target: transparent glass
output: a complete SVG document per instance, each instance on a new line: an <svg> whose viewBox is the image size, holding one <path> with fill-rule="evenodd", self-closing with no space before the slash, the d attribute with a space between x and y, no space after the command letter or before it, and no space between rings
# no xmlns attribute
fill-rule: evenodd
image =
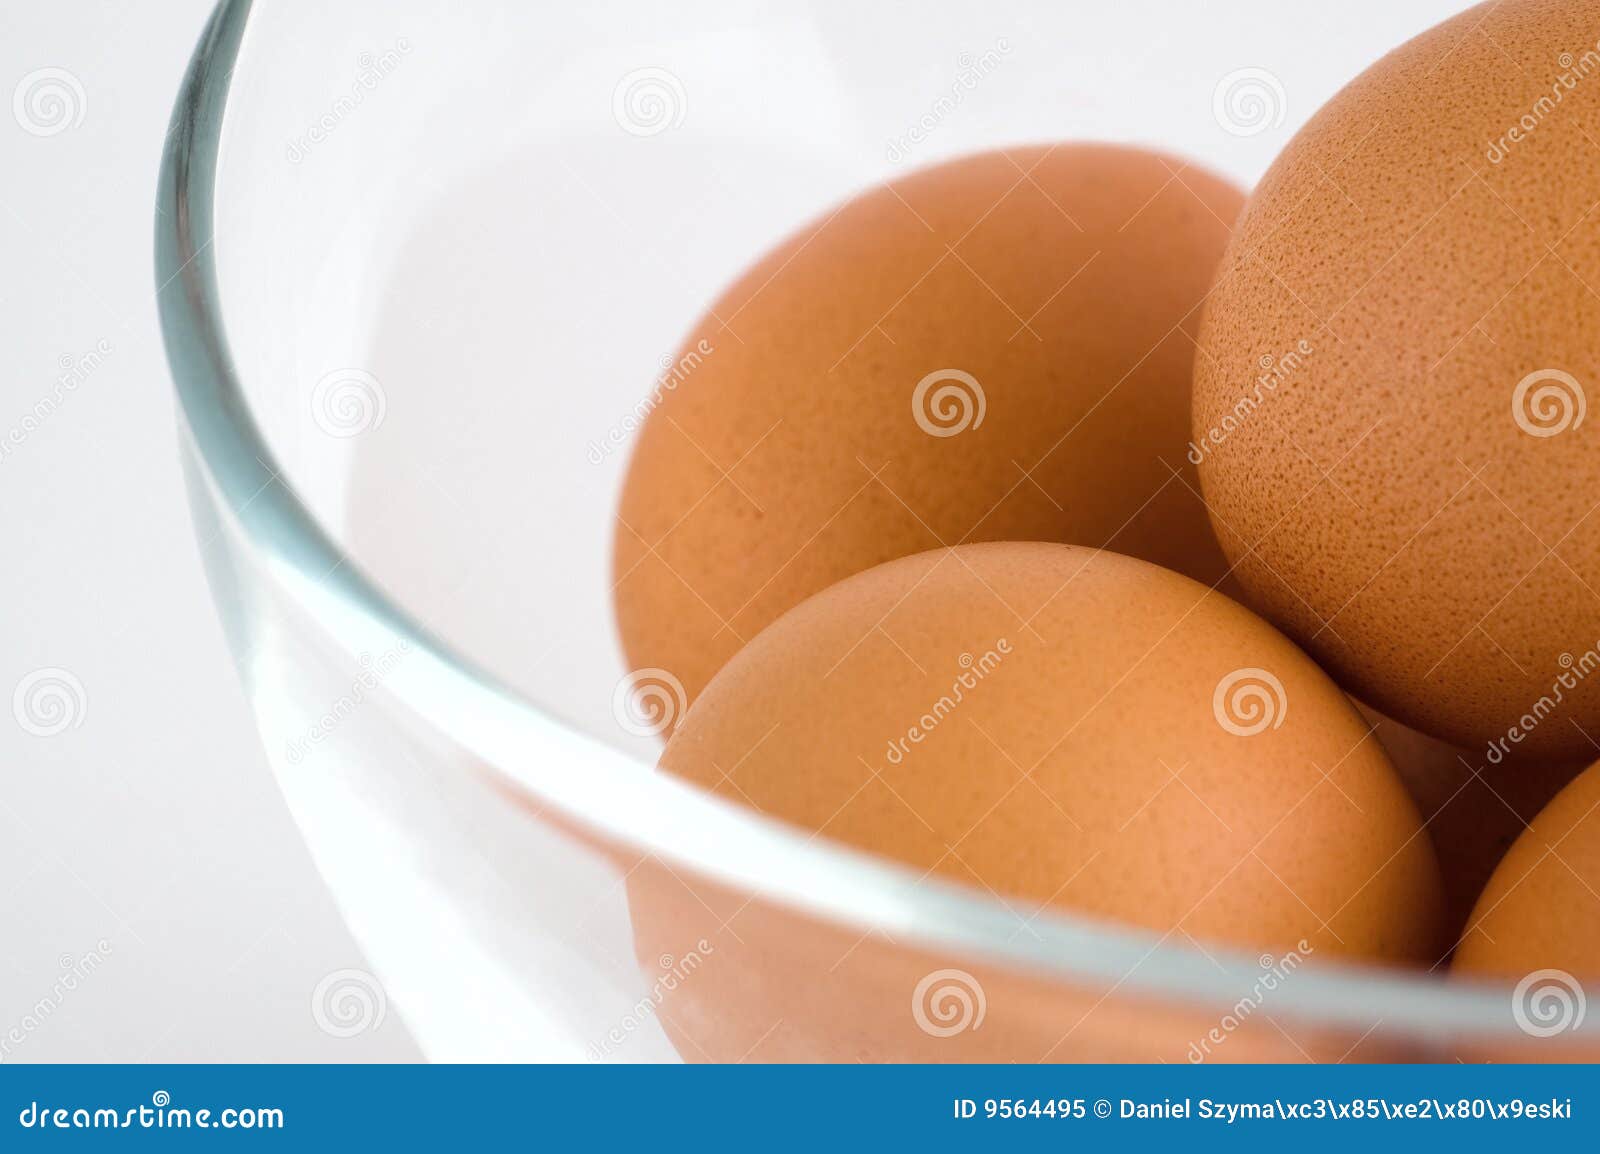
<svg viewBox="0 0 1600 1154"><path fill-rule="evenodd" d="M1172 148L1248 181L1270 160L1272 143L1221 130L1211 102L1217 76L1247 61L1193 59L1199 5L1004 3L922 6L913 21L885 6L778 3L595 4L223 2L200 42L175 109L156 210L158 284L198 539L271 765L312 855L393 1006L434 1060L1287 1060L1596 1057L1598 1022L1545 1041L1518 1027L1508 989L1354 966L1308 964L1261 996L1280 960L1212 950L1052 909L1019 916L988 895L800 834L652 772L659 745L614 704L624 674L608 601L611 515L627 457L624 422L693 318L757 253L829 204L902 168L985 147L1055 138L1121 138ZM1319 68L1351 76L1382 50L1356 27L1319 37ZM1098 54L1096 36L1140 50Z"/></svg>

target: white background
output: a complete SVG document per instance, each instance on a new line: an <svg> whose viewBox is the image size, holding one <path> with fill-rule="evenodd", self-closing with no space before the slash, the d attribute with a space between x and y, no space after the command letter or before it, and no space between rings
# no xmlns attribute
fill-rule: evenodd
<svg viewBox="0 0 1600 1154"><path fill-rule="evenodd" d="M307 858L258 748L251 717L216 623L193 541L178 465L174 410L156 321L153 271L153 204L160 153L174 94L210 6L200 0L137 4L5 2L0 21L0 428L9 429L54 389L63 355L76 360L106 340L110 355L20 446L0 457L0 701L0 1040L21 1029L4 1061L409 1060L418 1055L395 1014L353 1038L326 1035L311 1015L311 992L330 971L364 965ZM9 702L19 680L39 667L67 668L84 684L87 706L79 727L45 739L14 725ZM20 78L42 67L64 67L84 85L86 111L78 127L43 139L22 131L10 108ZM78 988L55 993L62 954L80 958L103 940L111 949Z"/></svg>
<svg viewBox="0 0 1600 1154"><path fill-rule="evenodd" d="M36 69L66 68L84 87L83 120L55 136L34 136L0 107L0 433L52 393L63 364L106 344L104 362L0 463L0 886L0 1057L4 1060L404 1060L418 1055L395 1014L351 1039L324 1033L311 1013L312 990L331 971L364 965L317 878L271 780L210 604L191 534L177 460L173 407L156 321L151 253L156 172L172 99L208 8L204 0L164 0L158 4L8 0L0 14L0 103ZM1245 181L1257 175L1298 125L1362 65L1465 4L1458 0L1216 3L1213 35L1173 45L1157 20L1141 43L1095 33L1116 9L1084 2L1082 42L1063 47L1063 84L1070 87L1073 51L1126 60L1128 84L1101 100L1172 101L1178 91L1210 92L1211 78L1239 68L1268 67L1285 87L1284 123L1247 139L1222 137L1208 110L1180 109L1209 134L1194 150ZM5 707L16 685L39 668L68 669L85 687L81 724L51 738L26 733ZM61 958L102 952L104 962L74 990L58 991Z"/></svg>

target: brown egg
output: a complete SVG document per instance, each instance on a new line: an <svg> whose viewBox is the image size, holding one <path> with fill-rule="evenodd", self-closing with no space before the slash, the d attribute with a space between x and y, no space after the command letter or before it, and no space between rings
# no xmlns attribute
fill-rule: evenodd
<svg viewBox="0 0 1600 1154"><path fill-rule="evenodd" d="M1488 762L1482 750L1460 749L1409 728L1357 703L1419 810L1438 856L1444 891L1447 941L1455 941L1467 923L1468 916L1495 868L1535 815L1584 768L1585 763L1568 761Z"/></svg>
<svg viewBox="0 0 1600 1154"><path fill-rule="evenodd" d="M1454 971L1519 978L1539 969L1559 969L1578 976L1600 978L1600 764L1585 770L1545 807L1507 853L1480 896L1455 955Z"/></svg>
<svg viewBox="0 0 1600 1154"><path fill-rule="evenodd" d="M1593 748L1574 722L1600 734L1600 421L1584 420L1585 392L1600 381L1600 81L1579 74L1600 51L1600 0L1512 0L1471 9L1390 53L1329 102L1273 163L1241 220L1206 313L1196 365L1193 454L1220 537L1252 604L1301 643L1351 692L1410 726L1487 754L1577 757Z"/></svg>
<svg viewBox="0 0 1600 1154"><path fill-rule="evenodd" d="M669 670L693 697L743 642L803 598L875 564L942 545L995 538L1063 541L1115 548L1214 582L1225 570L1185 457L1196 316L1243 198L1233 187L1172 157L1107 146L1060 145L978 155L901 177L841 205L769 253L733 286L686 339L682 378L652 399L621 496L615 545L616 607L629 667Z"/></svg>
<svg viewBox="0 0 1600 1154"><path fill-rule="evenodd" d="M773 817L993 893L1019 915L1043 902L1173 935L1252 948L1430 963L1437 957L1440 905L1438 868L1414 806L1351 703L1294 644L1241 606L1185 577L1122 555L1044 543L992 543L923 553L851 577L788 612L735 656L691 707L663 753L662 768Z"/></svg>

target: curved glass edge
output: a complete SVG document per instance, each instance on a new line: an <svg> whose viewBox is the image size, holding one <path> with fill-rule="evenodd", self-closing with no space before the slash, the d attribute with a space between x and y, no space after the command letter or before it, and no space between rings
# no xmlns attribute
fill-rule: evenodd
<svg viewBox="0 0 1600 1154"><path fill-rule="evenodd" d="M1258 960L1232 948L1202 954L1150 932L1047 909L1030 923L1036 934L1014 941L1014 916L960 883L921 878L908 868L843 847L817 845L798 831L704 794L550 718L459 656L393 604L351 564L288 485L248 408L227 345L216 273L213 197L227 97L253 0L221 0L202 33L175 105L159 178L155 244L158 305L165 347L187 433L218 504L257 553L261 563L352 658L404 637L417 653L386 684L400 700L524 796L597 834L818 918L904 937L922 948L955 950L1045 977L1107 984L1114 990L1225 1012L1260 979ZM1484 983L1450 982L1358 963L1300 971L1294 1001L1281 1012L1307 1024L1369 1030L1376 1022L1425 1042L1527 1040L1514 1026L1505 988ZM1600 1041L1599 1018L1568 1035L1571 1041Z"/></svg>

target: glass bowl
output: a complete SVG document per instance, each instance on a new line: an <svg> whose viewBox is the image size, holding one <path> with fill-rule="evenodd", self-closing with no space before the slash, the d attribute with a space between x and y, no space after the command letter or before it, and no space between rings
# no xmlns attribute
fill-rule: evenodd
<svg viewBox="0 0 1600 1154"><path fill-rule="evenodd" d="M222 2L205 29L175 108L157 200L159 310L182 415L180 437L201 553L272 767L315 861L372 968L342 979L386 998L433 1060L1413 1060L1600 1056L1596 1021L1543 1039L1507 986L1218 949L1050 909L1029 910L784 827L653 772L660 741L634 707L610 612L610 530L637 404L694 318L751 257L831 203L907 168L983 148L1053 139L1120 139L1175 150L1249 184L1303 119L1361 67L1456 7L1231 5L1226 29L1197 5L938 4L909 17L884 7L754 2L598 5Z"/></svg>

